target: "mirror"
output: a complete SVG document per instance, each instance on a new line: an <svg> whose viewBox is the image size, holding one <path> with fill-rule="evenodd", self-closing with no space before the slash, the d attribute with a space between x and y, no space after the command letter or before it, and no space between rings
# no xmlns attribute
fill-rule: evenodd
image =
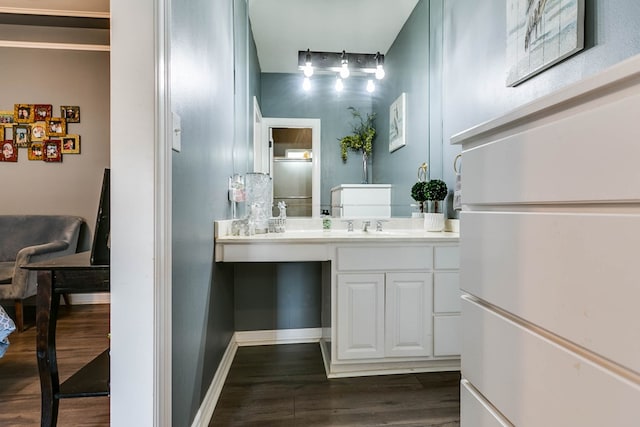
<svg viewBox="0 0 640 427"><path fill-rule="evenodd" d="M432 20L441 19L443 1L407 0L388 2L392 8L406 7L408 19L397 27L388 46L380 46L373 49L385 53L386 79L375 82L376 88L372 94L366 90L368 78L354 75L345 80L344 91L335 93L336 75L314 73L311 90L306 91L302 89L303 74L297 70L297 49L290 52L290 59L281 60L294 68L289 71L279 71L272 68L267 59L257 53L265 44L263 23L258 23L259 14L269 15L268 30L286 33L304 49L332 51L351 48L337 45L361 38L368 29L346 26L352 32L335 41L335 35L324 28L323 37L334 47L328 48L324 41L317 41L318 46L308 46L313 35L289 27L291 21L306 22L305 17L321 15L329 5L319 0L303 2L307 8L304 16L296 16L294 3L285 2L290 10L278 17L271 6L277 4L272 0L246 0L247 30L241 38L247 44L239 60L246 75L246 85L253 104L253 95L262 115L261 122L256 121L253 112L248 127L253 136L246 139L251 143L252 165L262 172L266 166L264 149L257 149L254 140L256 132L263 135L263 141L268 140L267 119L275 117L290 117L321 120L321 156L313 149L313 159L323 160L317 178L311 178L320 195L312 204L312 216L319 216L320 210L331 209L331 189L342 184L362 183L362 157L351 151L346 162L342 162L338 139L351 134L353 120L348 108L353 106L362 113L375 113L377 134L372 158L369 164L369 183L392 185L392 216L410 217L414 202L410 196L410 189L417 179L416 170L424 162L429 164L431 178L443 178L443 160L441 80L441 38L430 29ZM389 151L389 110L391 105L402 93L406 93L407 105L407 145L394 151ZM344 9L362 3L362 0L350 0L339 4ZM379 25L386 25L385 19L378 18ZM311 34L314 24L307 22ZM286 162L277 160L278 168ZM439 31L442 25L434 25ZM239 111L241 120L244 113Z"/></svg>

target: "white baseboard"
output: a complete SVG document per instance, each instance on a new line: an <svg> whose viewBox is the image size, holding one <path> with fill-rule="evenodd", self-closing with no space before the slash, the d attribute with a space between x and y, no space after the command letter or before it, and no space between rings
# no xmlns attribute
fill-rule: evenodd
<svg viewBox="0 0 640 427"><path fill-rule="evenodd" d="M309 343L319 342L322 334L322 328L307 328L303 329L274 330L256 331L247 331L235 332L229 343L207 392L195 417L191 427L208 427L214 412L217 403L237 350L241 346L273 345L278 344Z"/></svg>
<svg viewBox="0 0 640 427"><path fill-rule="evenodd" d="M304 328L302 329L264 330L254 331L240 331L235 333L236 341L239 347L246 346L271 345L281 344L310 343L319 342L322 336L322 328Z"/></svg>
<svg viewBox="0 0 640 427"><path fill-rule="evenodd" d="M110 293L98 293L76 294L75 293L69 295L71 301L71 305L78 305L101 304L110 304ZM61 304L65 304L64 299L61 299Z"/></svg>
<svg viewBox="0 0 640 427"><path fill-rule="evenodd" d="M235 333L229 343L207 392L199 409L195 416L192 427L208 427L214 412L218 400L238 347L236 340Z"/></svg>

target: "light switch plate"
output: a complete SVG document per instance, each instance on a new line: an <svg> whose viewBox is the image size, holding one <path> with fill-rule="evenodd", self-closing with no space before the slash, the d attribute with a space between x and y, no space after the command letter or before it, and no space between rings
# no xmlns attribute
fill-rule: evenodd
<svg viewBox="0 0 640 427"><path fill-rule="evenodd" d="M172 111L172 133L173 131L172 140L172 149L177 152L181 152L181 119L179 115Z"/></svg>

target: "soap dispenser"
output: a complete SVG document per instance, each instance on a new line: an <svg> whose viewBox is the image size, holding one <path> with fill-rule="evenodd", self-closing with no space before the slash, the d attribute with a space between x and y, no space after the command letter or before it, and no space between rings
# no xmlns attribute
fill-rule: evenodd
<svg viewBox="0 0 640 427"><path fill-rule="evenodd" d="M332 222L331 217L328 210L324 209L321 214L322 220L322 225L323 231L330 231L331 229Z"/></svg>

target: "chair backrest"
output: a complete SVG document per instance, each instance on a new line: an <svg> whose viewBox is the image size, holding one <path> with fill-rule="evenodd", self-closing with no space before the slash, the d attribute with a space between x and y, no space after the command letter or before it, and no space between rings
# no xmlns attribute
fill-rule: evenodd
<svg viewBox="0 0 640 427"><path fill-rule="evenodd" d="M66 215L0 215L0 261L14 261L18 252L24 247L37 245L59 240L67 242L73 247L73 253L77 244L79 232L83 219L79 217Z"/></svg>
<svg viewBox="0 0 640 427"><path fill-rule="evenodd" d="M104 169L102 186L96 223L95 227L90 259L91 264L98 265L108 265L110 262L110 250L109 246L110 226L110 169Z"/></svg>

